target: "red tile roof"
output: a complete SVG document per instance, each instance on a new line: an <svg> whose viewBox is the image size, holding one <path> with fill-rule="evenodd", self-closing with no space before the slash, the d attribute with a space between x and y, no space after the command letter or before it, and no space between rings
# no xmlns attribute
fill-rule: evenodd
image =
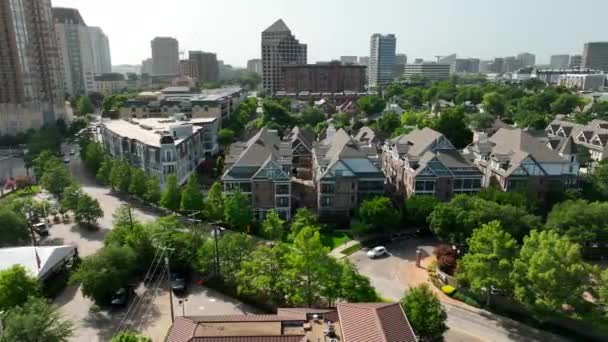
<svg viewBox="0 0 608 342"><path fill-rule="evenodd" d="M202 322L274 322L290 320L304 320L306 319L305 315L295 318L293 314L284 316L282 315L232 315L198 316L190 316L186 318L197 323Z"/></svg>
<svg viewBox="0 0 608 342"><path fill-rule="evenodd" d="M168 336L166 341L173 342L185 342L190 341L193 337L197 327L198 323L188 318L184 317L177 317L172 325Z"/></svg>
<svg viewBox="0 0 608 342"><path fill-rule="evenodd" d="M398 303L370 303L360 304L340 303L337 307L342 334L343 342L416 342L417 339L401 307Z"/></svg>

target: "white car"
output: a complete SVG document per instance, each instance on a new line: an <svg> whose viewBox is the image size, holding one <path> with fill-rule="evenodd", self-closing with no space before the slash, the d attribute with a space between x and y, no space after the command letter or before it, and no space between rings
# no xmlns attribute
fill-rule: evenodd
<svg viewBox="0 0 608 342"><path fill-rule="evenodd" d="M385 247L381 246L377 246L367 252L367 256L372 259L382 256L388 253Z"/></svg>

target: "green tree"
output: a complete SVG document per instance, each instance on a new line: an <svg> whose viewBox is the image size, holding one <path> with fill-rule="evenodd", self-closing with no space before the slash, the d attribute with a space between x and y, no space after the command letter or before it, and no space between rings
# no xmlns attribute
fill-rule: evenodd
<svg viewBox="0 0 608 342"><path fill-rule="evenodd" d="M0 312L8 310L23 304L31 297L36 297L40 295L40 285L37 279L30 275L22 265L14 265L13 267L0 271Z"/></svg>
<svg viewBox="0 0 608 342"><path fill-rule="evenodd" d="M79 199L78 204L75 211L75 220L79 223L84 224L89 226L94 225L97 220L103 216L103 212L99 204L98 200L92 197L87 194L83 194Z"/></svg>
<svg viewBox="0 0 608 342"><path fill-rule="evenodd" d="M218 131L217 138L219 144L225 147L229 145L233 142L235 137L235 132L231 129L227 128L223 128Z"/></svg>
<svg viewBox="0 0 608 342"><path fill-rule="evenodd" d="M171 175L166 179L165 188L162 193L160 200L160 205L165 208L175 211L180 210L181 198L180 190L179 190L177 177L175 175Z"/></svg>
<svg viewBox="0 0 608 342"><path fill-rule="evenodd" d="M27 153L24 158L27 168L31 167L34 159L44 151L49 151L53 153L60 150L62 138L61 134L56 126L52 125L50 126L46 126L36 131L28 137L27 144Z"/></svg>
<svg viewBox="0 0 608 342"><path fill-rule="evenodd" d="M492 127L496 119L496 118L493 114L486 112L481 113L472 113L466 115L466 121L471 129L479 131L482 131Z"/></svg>
<svg viewBox="0 0 608 342"><path fill-rule="evenodd" d="M134 168L131 173L130 185L128 191L133 194L143 199L147 190L147 186L146 182L147 178L145 171L139 168Z"/></svg>
<svg viewBox="0 0 608 342"><path fill-rule="evenodd" d="M111 178L110 178L112 170L114 166L114 162L112 158L111 157L106 155L103 159L97 172L96 175L97 180L104 184L111 184Z"/></svg>
<svg viewBox="0 0 608 342"><path fill-rule="evenodd" d="M147 202L155 204L159 203L161 196L160 182L158 178L154 176L151 176L147 178L146 183L146 191L144 197L144 198Z"/></svg>
<svg viewBox="0 0 608 342"><path fill-rule="evenodd" d="M54 165L60 165L61 161L49 150L44 150L34 159L32 163L34 174L37 179L41 179L48 168Z"/></svg>
<svg viewBox="0 0 608 342"><path fill-rule="evenodd" d="M597 291L599 299L599 303L604 307L604 311L608 310L608 269L605 269L605 270L601 272L600 277L598 283L598 289Z"/></svg>
<svg viewBox="0 0 608 342"><path fill-rule="evenodd" d="M608 202L589 202L585 200L568 200L564 202L556 204L548 215L545 227L556 232L562 236L566 236L574 242L581 244L600 241L608 237L608 222L605 217L608 217Z"/></svg>
<svg viewBox="0 0 608 342"><path fill-rule="evenodd" d="M391 201L388 197L381 196L377 196L372 199L363 201L358 210L358 215L361 221L366 224L371 226L377 232L386 232L398 227L400 220L399 211L395 209Z"/></svg>
<svg viewBox="0 0 608 342"><path fill-rule="evenodd" d="M190 229L186 229L179 219L177 215L173 214L168 216L162 217L147 226L150 231L150 235L154 238L156 244L169 248L173 251L170 256L170 263L171 269L179 272L188 273L190 272L196 257L197 249L202 243L202 233L197 225Z"/></svg>
<svg viewBox="0 0 608 342"><path fill-rule="evenodd" d="M381 112L386 108L386 103L381 97L374 95L368 95L361 98L357 100L357 104L358 108L368 115L376 114Z"/></svg>
<svg viewBox="0 0 608 342"><path fill-rule="evenodd" d="M50 342L67 342L73 333L73 324L69 321L64 319L57 308L48 303L45 299L39 298L31 298L23 305L9 310L3 320L4 328L0 337L0 342L37 342L41 341Z"/></svg>
<svg viewBox="0 0 608 342"><path fill-rule="evenodd" d="M220 265L220 275L228 284L237 284L237 276L243 264L246 260L251 260L251 254L254 248L254 244L251 236L243 234L230 232L218 238L218 245ZM215 243L213 238L208 238L198 250L197 257L199 270L203 272L210 272L214 270L215 266L214 262L215 258Z"/></svg>
<svg viewBox="0 0 608 342"><path fill-rule="evenodd" d="M224 220L224 201L223 188L221 182L214 182L211 187L209 191L204 205L205 211L205 216L212 222L218 222Z"/></svg>
<svg viewBox="0 0 608 342"><path fill-rule="evenodd" d="M148 267L152 262L156 251L152 241L153 239L152 232L149 226L141 223L131 214L129 206L123 205L116 210L113 214L113 227L104 240L104 246L116 245L119 246L127 246L136 253L136 263L139 273L145 272Z"/></svg>
<svg viewBox="0 0 608 342"><path fill-rule="evenodd" d="M429 217L429 222L431 230L441 240L453 244L462 245L466 245L466 239L471 236L473 230L482 225L494 220L499 221L504 229L516 239L520 240L532 229L541 225L540 218L530 214L523 208L515 207L511 205L502 205L473 196L463 195L457 195L450 202L437 205Z"/></svg>
<svg viewBox="0 0 608 342"><path fill-rule="evenodd" d="M252 223L253 219L251 211L251 201L248 196L238 191L237 192L227 195L224 202L224 222L232 227L243 230Z"/></svg>
<svg viewBox="0 0 608 342"><path fill-rule="evenodd" d="M482 294L482 288L490 289L493 286L509 293L512 289L510 275L513 269L513 261L517 255L518 249L517 243L509 234L502 230L500 222L493 221L475 230L472 235L467 241L469 248L467 252L460 262L458 276L459 280L469 284L471 289L478 294Z"/></svg>
<svg viewBox="0 0 608 342"><path fill-rule="evenodd" d="M491 92L484 95L482 104L485 111L497 117L501 117L505 115L506 109L506 101L504 97L500 93L496 92Z"/></svg>
<svg viewBox="0 0 608 342"><path fill-rule="evenodd" d="M465 113L462 105L454 108L449 108L443 112L442 112L440 116L433 121L432 128L443 134L456 148L464 148L472 142L473 134L466 124L465 121Z"/></svg>
<svg viewBox="0 0 608 342"><path fill-rule="evenodd" d="M286 256L288 252L288 247L281 243L272 246L262 245L256 248L252 253L250 258L243 260L240 270L237 275L238 289L239 293L249 295L268 300L275 306L283 305L285 301L285 294L282 275L287 266Z"/></svg>
<svg viewBox="0 0 608 342"><path fill-rule="evenodd" d="M72 184L73 181L70 174L68 170L64 165L60 164L54 164L47 169L42 177L41 181L41 185L52 194L58 197L61 197L65 188Z"/></svg>
<svg viewBox="0 0 608 342"><path fill-rule="evenodd" d="M376 302L380 300L374 288L371 284L369 278L358 273L357 269L346 259L341 264L340 287L341 285L339 298L347 301L356 303L363 302Z"/></svg>
<svg viewBox="0 0 608 342"><path fill-rule="evenodd" d="M583 302L583 294L589 286L589 265L583 263L579 245L553 231L540 231L533 230L525 239L518 257L514 263L514 268L511 276L514 286L515 297L525 305L543 312L552 312L561 311L562 305L567 304L577 307Z"/></svg>
<svg viewBox="0 0 608 342"><path fill-rule="evenodd" d="M312 227L319 228L315 214L310 210L306 208L299 208L296 213L291 222L290 228L290 232L288 238L289 241L293 241L295 238L304 227Z"/></svg>
<svg viewBox="0 0 608 342"><path fill-rule="evenodd" d="M79 185L77 184L73 184L64 189L63 198L61 204L65 209L71 210L75 212L77 210L78 204L80 199L84 194Z"/></svg>
<svg viewBox="0 0 608 342"><path fill-rule="evenodd" d="M313 127L322 122L325 121L325 114L320 110L314 107L307 107L301 112L300 117L300 123L303 125L309 125Z"/></svg>
<svg viewBox="0 0 608 342"><path fill-rule="evenodd" d="M293 247L287 257L288 268L284 271L283 276L285 280L287 302L293 305L306 305L310 307L319 302L327 280L327 277L331 277L332 272L329 266L328 248L323 247L318 229L311 227L305 227L298 233L293 243Z"/></svg>
<svg viewBox="0 0 608 342"><path fill-rule="evenodd" d="M124 95L120 94L113 94L103 99L102 104L102 111L105 113L112 111L120 110L120 109L123 105L128 99L128 97Z"/></svg>
<svg viewBox="0 0 608 342"><path fill-rule="evenodd" d="M131 332L123 332L119 334L114 336L110 341L111 342L152 342L152 339L146 336Z"/></svg>
<svg viewBox="0 0 608 342"><path fill-rule="evenodd" d="M87 96L82 96L78 99L78 103L77 108L80 115L85 115L94 113L95 109L89 97Z"/></svg>
<svg viewBox="0 0 608 342"><path fill-rule="evenodd" d="M582 100L577 95L565 93L560 95L555 101L551 103L550 108L551 106L551 112L555 114L569 114L573 113L576 108L582 104Z"/></svg>
<svg viewBox="0 0 608 342"><path fill-rule="evenodd" d="M112 169L110 173L110 184L112 189L122 191L120 192L127 193L131 182L131 167L127 163L120 161L114 161Z"/></svg>
<svg viewBox="0 0 608 342"><path fill-rule="evenodd" d="M0 208L0 246L18 246L29 242L31 237L27 222L25 217L7 207Z"/></svg>
<svg viewBox="0 0 608 342"><path fill-rule="evenodd" d="M436 197L432 196L411 196L405 200L404 207L403 216L406 224L411 227L427 227L427 217L432 213L434 209L440 202Z"/></svg>
<svg viewBox="0 0 608 342"><path fill-rule="evenodd" d="M285 221L281 219L277 212L274 210L270 210L267 214L265 219L262 224L262 230L264 237L270 240L280 241L282 239L284 232L284 225Z"/></svg>
<svg viewBox="0 0 608 342"><path fill-rule="evenodd" d="M446 324L447 314L445 310L442 306L439 300L426 283L417 287L410 289L400 301L402 307L414 331L421 342L430 341L439 341L443 340L443 335L448 329Z"/></svg>
<svg viewBox="0 0 608 342"><path fill-rule="evenodd" d="M181 210L190 213L194 213L203 210L204 203L204 199L198 179L195 173L192 173L189 178L187 182L183 188L181 194L181 202L180 206Z"/></svg>
<svg viewBox="0 0 608 342"><path fill-rule="evenodd" d="M84 158L85 166L92 172L96 174L101 167L102 163L104 160L105 153L101 145L97 143L87 143L84 153Z"/></svg>
<svg viewBox="0 0 608 342"><path fill-rule="evenodd" d="M73 284L81 283L83 295L92 299L99 305L103 305L109 303L114 292L127 285L134 269L136 268L136 256L134 251L130 247L124 246L110 245L101 249L93 255L83 258L82 262L78 269L72 275L70 281Z"/></svg>
<svg viewBox="0 0 608 342"><path fill-rule="evenodd" d="M395 130L401 126L400 118L394 111L388 111L378 118L376 122L376 126L382 135L387 137L391 135Z"/></svg>

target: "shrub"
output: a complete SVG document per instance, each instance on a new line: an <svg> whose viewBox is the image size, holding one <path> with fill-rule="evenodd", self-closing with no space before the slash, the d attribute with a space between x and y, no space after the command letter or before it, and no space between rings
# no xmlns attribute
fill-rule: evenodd
<svg viewBox="0 0 608 342"><path fill-rule="evenodd" d="M457 291L457 292L453 294L452 298L456 299L465 303L471 306L479 308L482 306L476 299L468 295L467 295L461 291Z"/></svg>
<svg viewBox="0 0 608 342"><path fill-rule="evenodd" d="M446 294L446 295L451 296L455 293L457 289L450 285L445 285L441 287L441 291Z"/></svg>
<svg viewBox="0 0 608 342"><path fill-rule="evenodd" d="M449 245L444 244L436 247L434 253L437 259L437 264L440 270L450 275L453 275L456 268L457 260L456 262L457 255L456 251Z"/></svg>
<svg viewBox="0 0 608 342"><path fill-rule="evenodd" d="M352 254L358 251L362 248L362 245L359 243L357 243L343 250L342 253L343 254L347 256Z"/></svg>

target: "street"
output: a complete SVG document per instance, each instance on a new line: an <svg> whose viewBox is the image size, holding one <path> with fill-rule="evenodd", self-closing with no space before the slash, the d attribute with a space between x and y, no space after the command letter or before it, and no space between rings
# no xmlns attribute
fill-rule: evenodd
<svg viewBox="0 0 608 342"><path fill-rule="evenodd" d="M407 289L428 282L428 276L425 268L432 258L433 246L432 240L409 239L386 245L390 255L376 259L367 258L366 252L362 250L352 254L348 258L359 270L363 274L369 277L372 284L383 298L398 301ZM449 342L482 341L487 342L528 341L568 341L568 340L527 326L507 318L496 315L481 309L474 308L459 302L444 295L431 285L442 301L448 314L447 324L450 329L445 333L445 339ZM422 268L415 267L416 251L419 246L423 253Z"/></svg>
<svg viewBox="0 0 608 342"><path fill-rule="evenodd" d="M126 199L120 198L109 189L97 183L93 176L86 172L78 155L70 156L69 168L74 178L82 185L82 190L98 200L104 213L104 217L98 220L99 230L88 230L77 227L73 222L54 224L49 230L50 235L41 241L41 245L52 245L71 244L77 246L81 257L93 254L103 246L103 239L112 228L112 213L122 205L127 203ZM108 341L113 335L127 312L127 308L107 311L94 312L90 311L92 303L90 299L84 298L78 286L68 286L54 301L64 315L75 323L75 331L70 341L75 342L94 342ZM161 282L162 290L157 291L153 296L148 296L150 301L142 301L142 305L134 306L137 310L125 324L126 328L140 332L156 341L163 341L171 323L170 314L169 295L166 282ZM175 316L182 315L183 309L187 315L206 315L239 314L254 312L252 309L237 301L213 290L191 283L189 287L184 309L179 303L180 297L173 296ZM129 203L132 207L133 218L146 222L158 218L160 214L136 203ZM145 291L141 285L136 291L139 297ZM64 146L65 155L68 156L69 146ZM130 303L139 303L138 298L133 298ZM44 194L40 197L49 197Z"/></svg>

